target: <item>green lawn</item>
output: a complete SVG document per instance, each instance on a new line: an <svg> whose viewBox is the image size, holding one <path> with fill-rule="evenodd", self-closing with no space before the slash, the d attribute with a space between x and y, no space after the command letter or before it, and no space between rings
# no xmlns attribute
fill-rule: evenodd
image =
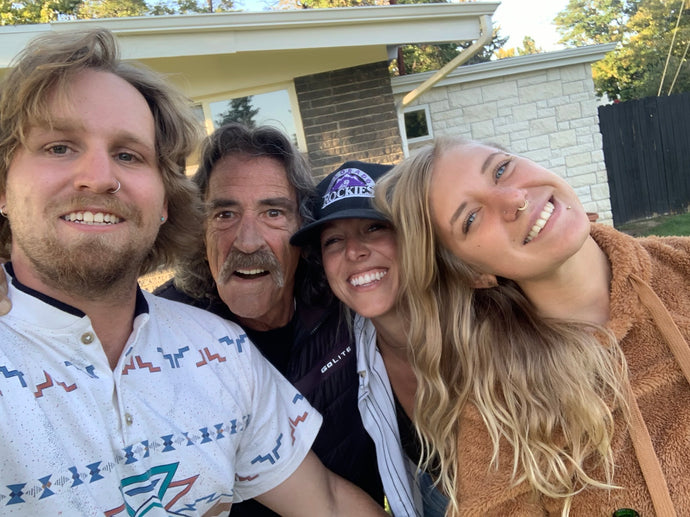
<svg viewBox="0 0 690 517"><path fill-rule="evenodd" d="M660 216L654 218L631 222L616 226L617 229L634 236L657 235L661 236L670 235L679 235L690 236L690 213L684 213L686 214Z"/></svg>

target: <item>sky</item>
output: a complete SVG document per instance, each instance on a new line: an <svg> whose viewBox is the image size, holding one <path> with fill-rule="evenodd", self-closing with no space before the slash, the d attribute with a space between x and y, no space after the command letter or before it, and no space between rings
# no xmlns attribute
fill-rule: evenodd
<svg viewBox="0 0 690 517"><path fill-rule="evenodd" d="M536 45L546 51L558 50L564 48L556 43L560 37L552 23L553 17L568 4L568 0L502 0L493 17L494 26L500 26L500 35L510 37L504 48L518 47L522 45L524 36L531 36L535 41ZM271 4L271 0L236 0L236 4L241 8L248 11L260 11L265 10L267 5Z"/></svg>
<svg viewBox="0 0 690 517"><path fill-rule="evenodd" d="M548 51L563 49L562 45L557 44L560 36L552 22L558 12L566 7L568 0L502 0L493 17L494 26L500 26L500 35L510 37L504 48L508 48L521 46L524 36L530 36L535 40L536 46Z"/></svg>

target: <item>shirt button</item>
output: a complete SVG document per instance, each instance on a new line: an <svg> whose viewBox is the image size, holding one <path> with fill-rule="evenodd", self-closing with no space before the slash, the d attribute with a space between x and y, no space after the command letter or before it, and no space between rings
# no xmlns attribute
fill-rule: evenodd
<svg viewBox="0 0 690 517"><path fill-rule="evenodd" d="M133 418L131 414L127 413L125 415L125 421L127 425L132 425L133 421Z"/></svg>
<svg viewBox="0 0 690 517"><path fill-rule="evenodd" d="M87 332L81 335L81 342L86 345L92 344L94 342L95 338L94 334L91 332Z"/></svg>

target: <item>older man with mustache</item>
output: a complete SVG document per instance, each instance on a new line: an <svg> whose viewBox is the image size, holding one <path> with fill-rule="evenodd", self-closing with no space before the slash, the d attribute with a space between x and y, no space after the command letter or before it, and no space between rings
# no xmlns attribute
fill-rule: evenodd
<svg viewBox="0 0 690 517"><path fill-rule="evenodd" d="M177 267L174 279L157 290L157 294L207 309L242 325L252 341L278 370L290 380L323 415L324 422L312 448L327 467L359 486L382 504L383 492L377 469L374 444L364 429L357 406L358 379L354 346L339 303L330 293L321 270L310 271L298 248L289 244L289 237L305 222L311 219L308 201L314 189L314 181L306 161L284 133L270 127L250 128L234 123L218 128L203 145L200 167L193 179L199 186L206 205L205 244L194 259ZM271 516L277 515L253 500L232 506L231 516Z"/></svg>

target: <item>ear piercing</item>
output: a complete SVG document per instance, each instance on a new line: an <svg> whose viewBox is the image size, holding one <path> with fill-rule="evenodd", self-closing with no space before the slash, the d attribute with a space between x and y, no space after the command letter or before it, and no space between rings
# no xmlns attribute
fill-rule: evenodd
<svg viewBox="0 0 690 517"><path fill-rule="evenodd" d="M162 223L164 223L166 219L165 216L161 216L160 221Z"/></svg>
<svg viewBox="0 0 690 517"><path fill-rule="evenodd" d="M114 189L110 189L108 192L112 194L116 194L120 190L121 186L121 184L118 179L117 181L116 179L117 183L117 187Z"/></svg>
<svg viewBox="0 0 690 517"><path fill-rule="evenodd" d="M2 205L0 208L0 215L3 217L7 218L8 213L7 213L6 209L6 205Z"/></svg>

